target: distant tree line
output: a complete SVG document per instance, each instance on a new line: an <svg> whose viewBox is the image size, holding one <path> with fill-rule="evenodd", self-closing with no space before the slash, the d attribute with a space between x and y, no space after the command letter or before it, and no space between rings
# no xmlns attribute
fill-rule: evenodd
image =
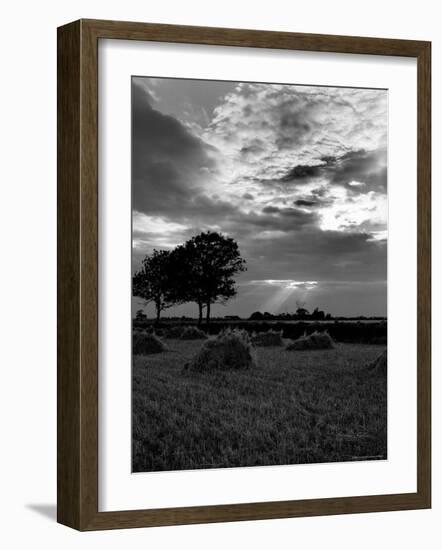
<svg viewBox="0 0 442 550"><path fill-rule="evenodd" d="M315 308L313 312L310 313L308 310L303 307L298 307L294 313L288 313L272 314L268 312L263 313L258 311L253 313L252 314L249 319L257 321L260 320L314 320L316 321L329 320L333 319L330 313L326 313L318 308Z"/></svg>
<svg viewBox="0 0 442 550"><path fill-rule="evenodd" d="M260 321L268 321L272 320L281 321L290 321L294 320L305 321L331 321L329 320L337 321L341 320L343 321L347 320L358 321L385 321L387 317L381 316L365 316L361 315L357 316L333 316L329 313L326 313L318 308L315 308L311 313L303 307L298 309L292 313L285 312L287 313L272 314L268 312L255 311L249 318L249 320Z"/></svg>
<svg viewBox="0 0 442 550"><path fill-rule="evenodd" d="M156 320L158 324L162 312L172 306L194 301L198 308L198 323L201 324L205 313L206 320L209 324L212 304L217 303L225 304L229 299L236 295L234 275L245 270L245 260L241 257L237 242L233 239L217 232L207 231L195 236L172 250L155 250L144 258L141 269L134 274L132 280L132 295L154 304L156 313ZM142 312L138 311L136 315L141 316Z"/></svg>

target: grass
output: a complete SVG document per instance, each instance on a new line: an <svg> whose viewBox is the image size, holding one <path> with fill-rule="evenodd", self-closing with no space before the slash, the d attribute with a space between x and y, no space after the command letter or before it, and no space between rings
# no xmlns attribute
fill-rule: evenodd
<svg viewBox="0 0 442 550"><path fill-rule="evenodd" d="M275 331L270 329L270 330L264 332L254 333L252 336L252 342L255 346L259 347L274 346L280 346L284 345L283 336L283 331Z"/></svg>
<svg viewBox="0 0 442 550"><path fill-rule="evenodd" d="M199 372L183 371L183 367L199 350L202 341L169 340L170 352L149 356L133 356L133 471L155 471L328 462L387 458L387 404L385 375L367 371L366 365L378 357L383 348L375 345L337 344L335 349L291 352L279 347L257 349L258 366L251 370Z"/></svg>

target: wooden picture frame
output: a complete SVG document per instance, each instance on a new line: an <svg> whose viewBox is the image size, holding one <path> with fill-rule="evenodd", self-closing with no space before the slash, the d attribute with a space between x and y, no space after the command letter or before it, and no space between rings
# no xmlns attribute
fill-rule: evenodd
<svg viewBox="0 0 442 550"><path fill-rule="evenodd" d="M431 471L430 298L430 225L431 141L431 43L418 41L197 27L96 20L80 20L58 28L58 461L58 522L82 531L106 529L310 516L429 508L431 504ZM98 99L98 41L103 38L228 46L409 57L417 58L418 76L418 171L418 226L417 441L417 492L413 493L248 503L240 504L106 512L98 512L98 191L98 128L97 121Z"/></svg>

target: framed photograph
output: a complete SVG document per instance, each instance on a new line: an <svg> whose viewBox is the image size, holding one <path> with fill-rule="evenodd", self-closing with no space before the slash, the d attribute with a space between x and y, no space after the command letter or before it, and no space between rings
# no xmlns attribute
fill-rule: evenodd
<svg viewBox="0 0 442 550"><path fill-rule="evenodd" d="M429 42L89 20L80 20L58 28L58 522L80 530L92 530L430 508L431 504L430 287L431 46Z"/></svg>

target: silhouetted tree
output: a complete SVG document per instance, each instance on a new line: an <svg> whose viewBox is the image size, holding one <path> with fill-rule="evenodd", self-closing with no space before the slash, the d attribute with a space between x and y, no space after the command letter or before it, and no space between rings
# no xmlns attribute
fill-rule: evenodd
<svg viewBox="0 0 442 550"><path fill-rule="evenodd" d="M318 309L320 308L316 307L312 313L311 316L312 319L317 320L323 320L325 319L325 315L324 311Z"/></svg>
<svg viewBox="0 0 442 550"><path fill-rule="evenodd" d="M194 267L196 259L195 255L187 248L185 243L172 250L170 254L170 259L169 267L172 274L173 272L173 282L168 290L168 295L169 299L176 303L196 302L199 309L199 314L198 325L202 323L204 303L204 297L203 290L196 285L196 278L194 272Z"/></svg>
<svg viewBox="0 0 442 550"><path fill-rule="evenodd" d="M263 314L261 312L257 311L257 312L252 313L249 318L251 320L255 320L259 321L263 320Z"/></svg>
<svg viewBox="0 0 442 550"><path fill-rule="evenodd" d="M296 315L298 319L307 319L310 315L309 311L306 309L302 307L298 307L296 311Z"/></svg>
<svg viewBox="0 0 442 550"><path fill-rule="evenodd" d="M170 252L163 250L154 250L152 254L144 258L141 270L135 273L132 279L132 294L145 300L146 303L153 302L155 306L156 314L156 323L159 323L161 312L170 307L174 304L171 291L171 280L172 274L171 269Z"/></svg>
<svg viewBox="0 0 442 550"><path fill-rule="evenodd" d="M212 231L208 231L195 236L182 245L176 248L172 255L173 271L177 272L179 281L176 285L174 298L184 301L193 301L197 303L199 311L199 323L201 325L204 307L206 314L206 322L209 324L211 305L215 303L224 303L229 299L236 295L234 275L245 270L245 261L240 255L237 242L233 239Z"/></svg>

